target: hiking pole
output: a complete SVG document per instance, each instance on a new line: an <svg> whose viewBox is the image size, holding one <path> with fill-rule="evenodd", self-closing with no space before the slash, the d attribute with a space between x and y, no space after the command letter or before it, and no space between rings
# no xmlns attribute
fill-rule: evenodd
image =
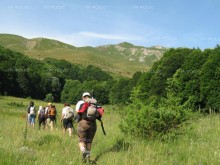
<svg viewBox="0 0 220 165"><path fill-rule="evenodd" d="M94 97L94 92L92 88L92 100Z"/></svg>
<svg viewBox="0 0 220 165"><path fill-rule="evenodd" d="M101 123L102 130L104 135L106 136L106 134L103 123L101 119L98 119Z"/></svg>

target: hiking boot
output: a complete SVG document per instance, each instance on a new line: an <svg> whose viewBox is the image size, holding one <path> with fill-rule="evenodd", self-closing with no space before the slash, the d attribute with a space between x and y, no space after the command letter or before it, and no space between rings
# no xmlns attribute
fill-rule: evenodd
<svg viewBox="0 0 220 165"><path fill-rule="evenodd" d="M88 154L84 152L82 155L83 159L85 159L87 155Z"/></svg>
<svg viewBox="0 0 220 165"><path fill-rule="evenodd" d="M87 161L88 162L90 162L90 155L87 154L85 158Z"/></svg>
<svg viewBox="0 0 220 165"><path fill-rule="evenodd" d="M83 163L89 163L90 157L88 154L89 153L84 152L82 155L82 159Z"/></svg>
<svg viewBox="0 0 220 165"><path fill-rule="evenodd" d="M86 155L88 155L84 152L82 155L82 159L83 163L86 163Z"/></svg>
<svg viewBox="0 0 220 165"><path fill-rule="evenodd" d="M82 163L86 163L90 164L91 163L90 156L88 153L83 153L82 157L83 155L82 161L84 162Z"/></svg>

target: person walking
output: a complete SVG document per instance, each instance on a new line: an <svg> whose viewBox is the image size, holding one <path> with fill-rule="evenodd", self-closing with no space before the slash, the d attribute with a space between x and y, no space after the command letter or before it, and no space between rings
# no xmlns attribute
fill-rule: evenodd
<svg viewBox="0 0 220 165"><path fill-rule="evenodd" d="M27 111L28 115L27 113L28 118L27 116L28 120L28 121L30 125L30 126L35 127L35 122L36 114L36 110L34 104L34 102L32 101L30 101L30 105L28 107Z"/></svg>
<svg viewBox="0 0 220 165"><path fill-rule="evenodd" d="M39 108L37 117L39 125L39 131L41 127L42 124L44 130L45 126L45 123L46 125L45 120L45 107L40 106Z"/></svg>
<svg viewBox="0 0 220 165"><path fill-rule="evenodd" d="M27 121L29 125L31 125L30 112L31 107L35 106L34 105L34 102L32 101L31 100L27 108Z"/></svg>
<svg viewBox="0 0 220 165"><path fill-rule="evenodd" d="M91 102L96 103L96 100L90 98L90 93L86 92L82 94L82 100L79 101L76 106L76 111L79 115L79 121L77 127L77 132L79 139L79 147L82 154L83 160L84 161L90 161L90 154L92 146L93 139L95 135L97 127L96 122L96 120L92 120L88 117L87 113Z"/></svg>
<svg viewBox="0 0 220 165"><path fill-rule="evenodd" d="M70 104L66 103L65 102L64 107L62 110L62 113L60 121L63 122L63 134L67 133L66 132L67 129L69 133L69 136L72 136L73 128L73 124L74 112L72 108L71 109Z"/></svg>
<svg viewBox="0 0 220 165"><path fill-rule="evenodd" d="M53 131L56 120L56 117L57 113L55 105L51 105L49 109L49 114L50 122L49 126L50 124L51 131Z"/></svg>
<svg viewBox="0 0 220 165"><path fill-rule="evenodd" d="M52 102L49 102L45 109L45 124L46 130L48 130L50 126L50 120L49 109L50 109L52 104L50 103Z"/></svg>

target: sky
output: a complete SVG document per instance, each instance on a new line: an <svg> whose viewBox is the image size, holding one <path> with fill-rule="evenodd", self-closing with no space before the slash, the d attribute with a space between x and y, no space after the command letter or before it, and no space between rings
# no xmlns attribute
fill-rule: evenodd
<svg viewBox="0 0 220 165"><path fill-rule="evenodd" d="M168 47L179 47L198 48L202 49L209 48L213 48L220 43L220 0L131 0L1 0L0 7L0 33L14 34L29 38L43 37L58 40L78 47L85 46L98 46L110 44L117 44L123 42L128 42L135 45L148 47L158 45Z"/></svg>

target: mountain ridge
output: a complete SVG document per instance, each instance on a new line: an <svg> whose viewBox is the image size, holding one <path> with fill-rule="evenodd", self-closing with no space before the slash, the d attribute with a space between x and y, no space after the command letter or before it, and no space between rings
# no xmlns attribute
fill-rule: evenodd
<svg viewBox="0 0 220 165"><path fill-rule="evenodd" d="M84 67L91 64L104 70L111 73L116 74L127 77L131 77L135 72L140 71L146 71L152 66L154 62L160 59L167 48L161 46L157 48L158 47L152 47L136 46L132 44L127 42L123 42L118 44L113 45L111 44L107 45L103 45L95 47L88 46L82 47L77 47L57 40L40 37L28 39L24 37L18 35L10 34L0 34L0 45L13 50L20 52L33 58L42 59L48 57L58 59L64 59L70 62Z"/></svg>

